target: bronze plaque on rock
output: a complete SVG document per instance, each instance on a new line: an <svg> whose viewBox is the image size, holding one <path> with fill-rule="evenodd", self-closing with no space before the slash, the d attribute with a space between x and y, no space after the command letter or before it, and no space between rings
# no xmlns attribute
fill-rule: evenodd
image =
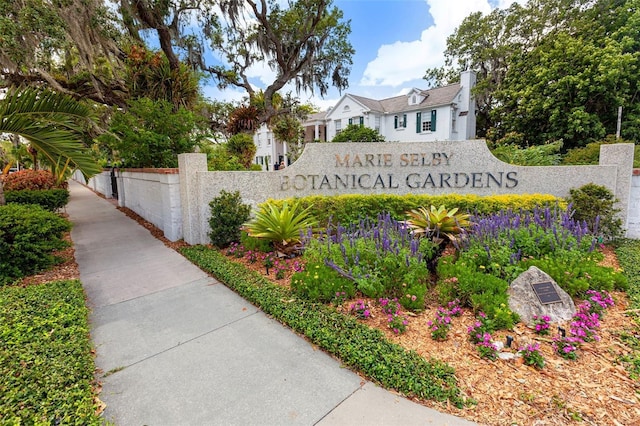
<svg viewBox="0 0 640 426"><path fill-rule="evenodd" d="M548 304L553 303L562 302L561 298L550 280L545 282L537 283L532 283L531 285L533 289L541 304Z"/></svg>

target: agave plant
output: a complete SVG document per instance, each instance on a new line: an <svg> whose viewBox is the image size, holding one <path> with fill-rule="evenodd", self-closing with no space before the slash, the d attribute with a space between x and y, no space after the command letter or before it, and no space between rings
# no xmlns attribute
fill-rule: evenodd
<svg viewBox="0 0 640 426"><path fill-rule="evenodd" d="M425 236L432 239L435 243L441 245L449 241L456 241L460 236L470 225L469 218L469 214L458 213L458 208L454 208L449 210L443 205L437 208L431 204L429 209L422 207L407 212L408 219L406 223L412 230L415 236Z"/></svg>
<svg viewBox="0 0 640 426"><path fill-rule="evenodd" d="M299 201L295 201L290 205L286 200L281 207L272 203L268 203L262 206L253 219L244 224L246 230L250 236L268 240L272 242L276 251L286 255L291 253L300 248L300 241L302 233L309 228L316 225L316 221L309 215L310 206L301 211Z"/></svg>

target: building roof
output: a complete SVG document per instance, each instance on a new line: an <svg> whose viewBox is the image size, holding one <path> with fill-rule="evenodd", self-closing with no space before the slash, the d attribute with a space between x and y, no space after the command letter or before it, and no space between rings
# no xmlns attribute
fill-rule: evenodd
<svg viewBox="0 0 640 426"><path fill-rule="evenodd" d="M326 111L317 112L309 115L306 120L303 121L303 125L306 124L310 124L316 122L323 122L323 124L326 120L326 117L329 113L332 110L330 109Z"/></svg>
<svg viewBox="0 0 640 426"><path fill-rule="evenodd" d="M450 85L419 91L420 95L425 97L421 103L416 105L410 105L407 101L407 95L402 95L380 100L376 100L356 95L346 95L349 96L367 108L372 111L383 113L392 113L401 112L449 104L453 102L461 87L459 83L455 83Z"/></svg>

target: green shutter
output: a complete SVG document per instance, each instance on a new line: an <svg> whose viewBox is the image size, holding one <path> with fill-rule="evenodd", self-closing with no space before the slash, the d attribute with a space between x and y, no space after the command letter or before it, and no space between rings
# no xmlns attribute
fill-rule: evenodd
<svg viewBox="0 0 640 426"><path fill-rule="evenodd" d="M351 118L348 119L348 124L351 125L353 124L353 119Z"/></svg>
<svg viewBox="0 0 640 426"><path fill-rule="evenodd" d="M407 119L407 115L405 114L403 114L403 118L402 127L405 128L406 128Z"/></svg>
<svg viewBox="0 0 640 426"><path fill-rule="evenodd" d="M431 131L436 131L436 110L432 110L431 113Z"/></svg>
<svg viewBox="0 0 640 426"><path fill-rule="evenodd" d="M421 131L421 112L417 112L416 115L416 133L420 133Z"/></svg>
<svg viewBox="0 0 640 426"><path fill-rule="evenodd" d="M398 115L394 116L394 129L397 129L398 127L398 116L396 116Z"/></svg>
<svg viewBox="0 0 640 426"><path fill-rule="evenodd" d="M364 117L362 116L359 117L359 122L360 126L363 126L364 124Z"/></svg>

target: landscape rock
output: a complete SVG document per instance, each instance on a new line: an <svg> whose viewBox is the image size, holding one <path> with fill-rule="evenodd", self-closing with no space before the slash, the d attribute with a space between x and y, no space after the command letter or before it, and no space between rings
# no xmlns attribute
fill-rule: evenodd
<svg viewBox="0 0 640 426"><path fill-rule="evenodd" d="M558 285L549 275L535 266L531 266L528 270L524 272L513 281L508 290L509 300L508 304L510 309L519 315L522 322L528 325L533 325L533 316L549 316L551 324L570 320L576 313L575 305L571 297L563 290ZM545 283L550 283L558 294L560 301L556 302L543 304L534 291L532 284Z"/></svg>

